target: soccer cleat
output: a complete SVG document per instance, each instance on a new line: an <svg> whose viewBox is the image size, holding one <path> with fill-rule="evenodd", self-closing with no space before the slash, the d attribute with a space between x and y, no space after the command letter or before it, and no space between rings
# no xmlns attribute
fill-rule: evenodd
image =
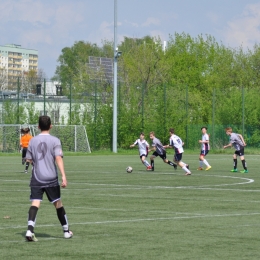
<svg viewBox="0 0 260 260"><path fill-rule="evenodd" d="M28 242L36 242L39 240L34 236L36 235L29 230L27 230L25 237Z"/></svg>
<svg viewBox="0 0 260 260"><path fill-rule="evenodd" d="M205 169L207 171L211 169L213 167L209 166Z"/></svg>
<svg viewBox="0 0 260 260"><path fill-rule="evenodd" d="M248 170L242 170L244 171L240 171L240 173L248 173Z"/></svg>
<svg viewBox="0 0 260 260"><path fill-rule="evenodd" d="M200 167L196 170L205 170L201 167Z"/></svg>
<svg viewBox="0 0 260 260"><path fill-rule="evenodd" d="M146 169L147 171L151 171L152 169L151 165L150 167L149 165Z"/></svg>
<svg viewBox="0 0 260 260"><path fill-rule="evenodd" d="M73 235L72 231L68 231L64 232L64 238L69 239L70 237L71 239Z"/></svg>
<svg viewBox="0 0 260 260"><path fill-rule="evenodd" d="M237 169L233 169L229 172L238 172L238 170Z"/></svg>
<svg viewBox="0 0 260 260"><path fill-rule="evenodd" d="M188 172L187 172L186 171L185 176L188 176L192 174Z"/></svg>
<svg viewBox="0 0 260 260"><path fill-rule="evenodd" d="M24 173L28 173L27 169L26 171L25 169Z"/></svg>

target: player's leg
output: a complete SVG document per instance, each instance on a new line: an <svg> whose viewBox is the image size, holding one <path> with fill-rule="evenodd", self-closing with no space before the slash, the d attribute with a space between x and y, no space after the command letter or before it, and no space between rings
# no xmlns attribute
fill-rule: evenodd
<svg viewBox="0 0 260 260"><path fill-rule="evenodd" d="M247 166L244 156L244 149L241 149L239 154L240 156L241 161L244 169L244 170L240 172L242 173L248 173Z"/></svg>
<svg viewBox="0 0 260 260"><path fill-rule="evenodd" d="M174 167L175 171L177 168L177 164L174 163L168 160L166 156L166 152L164 153L162 153L164 154L159 156L163 159L164 163L166 163L173 167Z"/></svg>
<svg viewBox="0 0 260 260"><path fill-rule="evenodd" d="M237 172L237 152L239 151L235 151L234 155L233 156L233 170L232 168L231 172Z"/></svg>
<svg viewBox="0 0 260 260"><path fill-rule="evenodd" d="M51 187L45 188L45 191L49 201L53 204L56 209L56 212L61 225L64 233L64 238L70 238L74 235L73 234L69 229L69 226L68 221L65 210L63 206L62 202L60 198L60 186L54 186L56 187Z"/></svg>
<svg viewBox="0 0 260 260"><path fill-rule="evenodd" d="M182 159L182 154L175 154L174 159L177 164L185 171L185 175L191 175L191 171L187 168L187 164L181 161Z"/></svg>
<svg viewBox="0 0 260 260"><path fill-rule="evenodd" d="M24 165L26 161L26 160L25 156L26 157L27 148L23 148L22 151L22 165Z"/></svg>
<svg viewBox="0 0 260 260"><path fill-rule="evenodd" d="M140 157L141 161L145 166L147 169L147 170L151 170L153 168L151 166L146 159L146 157L143 153Z"/></svg>
<svg viewBox="0 0 260 260"><path fill-rule="evenodd" d="M28 161L26 161L25 167L25 171L23 172L28 173L28 170L30 162Z"/></svg>
<svg viewBox="0 0 260 260"><path fill-rule="evenodd" d="M203 151L203 156L202 160L203 158L202 162L206 165L206 169L205 170L207 171L211 169L212 168L208 162L205 158L209 151L208 150L204 150L206 151Z"/></svg>
<svg viewBox="0 0 260 260"><path fill-rule="evenodd" d="M154 160L158 155L159 154L155 151L150 157L150 160L152 171L154 171Z"/></svg>
<svg viewBox="0 0 260 260"><path fill-rule="evenodd" d="M202 149L199 157L199 168L196 170L203 170L203 164L204 154Z"/></svg>
<svg viewBox="0 0 260 260"><path fill-rule="evenodd" d="M41 200L42 202L43 190L40 188L31 188L31 192L30 199L32 201L31 206L29 209L28 216L28 226L27 231L25 236L28 242L34 242L38 241L34 233L34 229L36 222L36 218L38 210L40 206Z"/></svg>

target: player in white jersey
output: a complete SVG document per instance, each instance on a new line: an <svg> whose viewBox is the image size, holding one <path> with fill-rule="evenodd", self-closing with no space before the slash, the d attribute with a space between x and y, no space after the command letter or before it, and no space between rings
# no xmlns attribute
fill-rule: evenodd
<svg viewBox="0 0 260 260"><path fill-rule="evenodd" d="M180 137L174 134L174 130L175 129L171 128L169 130L171 136L170 137L170 141L169 139L170 144L165 146L164 147L164 148L168 148L172 147L174 149L175 153L174 158L174 162L177 164L185 171L185 175L191 175L191 171L189 169L189 165L183 162L182 161L182 155L184 151L183 146L184 143L182 141Z"/></svg>
<svg viewBox="0 0 260 260"><path fill-rule="evenodd" d="M144 138L144 132L140 133L140 138L135 141L132 145L130 145L131 148L137 145L138 145L140 158L142 163L147 167L147 170L152 170L152 169L151 165L147 162L146 158L148 154L149 145L147 141Z"/></svg>
<svg viewBox="0 0 260 260"><path fill-rule="evenodd" d="M209 139L209 135L207 133L207 127L205 127L205 126L201 128L202 134L202 139L198 141L201 145L201 150L199 158L200 167L196 170L203 170L203 164L207 165L206 166L206 171L210 170L212 168L209 164L205 158L205 157L208 153L210 149Z"/></svg>
<svg viewBox="0 0 260 260"><path fill-rule="evenodd" d="M232 128L230 127L229 127L225 129L227 135L230 136L230 143L222 148L224 148L224 149L228 147L232 147L232 144L235 149L235 152L233 156L234 166L234 168L230 171L233 172L237 172L237 156L241 156L240 157L244 170L239 172L244 173L248 173L247 165L244 156L244 148L246 145L246 144L242 135L235 133L232 132Z"/></svg>
<svg viewBox="0 0 260 260"><path fill-rule="evenodd" d="M39 127L42 133L31 139L26 155L26 159L33 164L31 180L30 182L31 192L30 198L31 202L31 206L28 213L28 228L25 236L27 240L35 242L38 241L34 233L34 228L36 221L36 216L42 200L43 198L43 194L46 193L48 200L55 206L57 215L63 230L64 238L71 238L73 234L69 229L69 226L66 214L60 196L60 186L58 180L58 173L56 163L61 173L62 179L61 185L64 189L67 185L67 181L62 156L63 158L61 143L59 139L49 134L51 127L51 119L47 116L39 116Z"/></svg>

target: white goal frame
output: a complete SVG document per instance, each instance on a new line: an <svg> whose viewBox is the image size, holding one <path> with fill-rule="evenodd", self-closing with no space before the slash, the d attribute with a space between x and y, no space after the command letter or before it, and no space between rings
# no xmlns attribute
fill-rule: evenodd
<svg viewBox="0 0 260 260"><path fill-rule="evenodd" d="M81 125L53 125L52 129L51 129L49 133L57 137L61 140L62 146L63 151L70 152L82 152L91 153L91 151L85 126ZM20 150L20 146L21 130L25 125L16 124L0 124L0 151L8 153L9 152L16 152ZM25 126L30 127L30 132L32 136L37 136L40 132L37 125L29 125L29 124Z"/></svg>

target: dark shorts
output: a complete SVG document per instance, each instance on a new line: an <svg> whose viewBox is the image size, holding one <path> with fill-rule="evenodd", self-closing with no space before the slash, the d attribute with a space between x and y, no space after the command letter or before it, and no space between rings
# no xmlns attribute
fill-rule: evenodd
<svg viewBox="0 0 260 260"><path fill-rule="evenodd" d="M178 154L175 154L174 157L174 161L179 162L182 160L182 153Z"/></svg>
<svg viewBox="0 0 260 260"><path fill-rule="evenodd" d="M140 156L141 160L143 156L147 157L147 154L141 154Z"/></svg>
<svg viewBox="0 0 260 260"><path fill-rule="evenodd" d="M237 150L236 149L235 154L239 156L244 156L244 148L243 148L239 150Z"/></svg>
<svg viewBox="0 0 260 260"><path fill-rule="evenodd" d="M26 157L27 149L28 148L23 148L22 151L22 158L25 158Z"/></svg>
<svg viewBox="0 0 260 260"><path fill-rule="evenodd" d="M209 150L201 150L200 155L205 156L209 153Z"/></svg>
<svg viewBox="0 0 260 260"><path fill-rule="evenodd" d="M43 188L39 187L31 187L31 192L30 199L31 201L36 200L40 200L41 202L43 198L43 194L46 193L48 199L51 203L55 203L53 202L60 200L60 186L56 186L52 187L47 187Z"/></svg>
<svg viewBox="0 0 260 260"><path fill-rule="evenodd" d="M166 156L166 152L165 152L162 154L163 155L159 154L155 151L153 154L153 156L157 157L158 155L161 159L165 160L167 157Z"/></svg>

